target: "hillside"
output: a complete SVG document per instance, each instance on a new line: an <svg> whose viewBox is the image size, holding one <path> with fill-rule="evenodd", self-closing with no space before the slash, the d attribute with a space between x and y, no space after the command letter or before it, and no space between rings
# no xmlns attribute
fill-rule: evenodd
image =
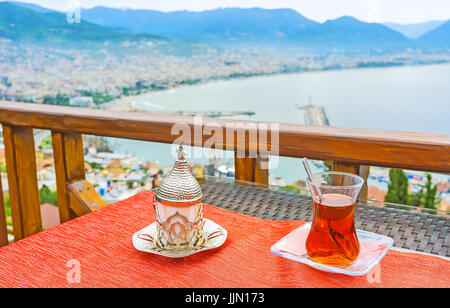
<svg viewBox="0 0 450 308"><path fill-rule="evenodd" d="M419 42L424 45L437 48L450 48L450 20L449 20L437 28L425 34L418 39Z"/></svg>
<svg viewBox="0 0 450 308"><path fill-rule="evenodd" d="M412 25L408 25L368 23L346 16L320 23L311 20L291 9L231 8L224 8L199 12L184 11L164 12L149 10L118 9L105 7L97 7L82 10L82 22L78 24L71 24L67 22L65 14L30 4L13 2L0 2L0 37L18 41L49 44L94 44L115 41L165 40L170 39L172 43L166 46L168 50L176 50L178 54L183 54L183 48L190 50L198 49L197 43L226 48L244 48L248 47L277 48L283 50L297 49L301 50L331 52L365 52L369 51L384 52L401 51L410 48L420 48L424 50L437 50L450 47L450 26L449 21L434 29L438 24L434 22ZM415 36L428 30L430 31L415 40L404 36Z"/></svg>
<svg viewBox="0 0 450 308"><path fill-rule="evenodd" d="M431 21L427 22L410 24L388 23L383 23L383 25L389 28L402 34L406 37L412 39L416 39L430 31L431 31L438 27L444 23L444 21Z"/></svg>
<svg viewBox="0 0 450 308"><path fill-rule="evenodd" d="M47 43L82 42L100 42L120 40L157 39L161 38L156 36L148 34L142 35L136 35L128 30L115 30L102 26L93 24L84 20L80 23L75 23L71 24L67 22L65 14L54 12L38 12L34 9L31 9L5 2L0 2L0 38L10 39L14 41L25 42Z"/></svg>
<svg viewBox="0 0 450 308"><path fill-rule="evenodd" d="M390 29L380 24L374 23L368 23L360 21L352 17L344 16L336 19L327 21L321 25L320 34L314 38L316 42L326 46L344 48L362 48L385 49L398 49L405 48L412 45L412 42L401 34Z"/></svg>
<svg viewBox="0 0 450 308"><path fill-rule="evenodd" d="M15 4L13 5L19 6L33 10L39 13L43 13L54 12L54 11L40 6L35 4L29 3L20 2L8 1L8 3Z"/></svg>
<svg viewBox="0 0 450 308"><path fill-rule="evenodd" d="M326 22L322 24L308 19L292 9L279 9L273 10L257 8L246 9L238 8L229 8L198 12L180 11L167 13L148 10L126 10L101 7L96 7L88 10L83 10L83 17L92 22L106 26L125 28L140 33L152 33L175 39L182 39L193 40L225 46L256 46L261 45L298 47L302 48L321 47L337 47L363 49L367 48L388 49L403 48L413 45L412 41L406 38L401 34L380 24L366 23L350 17L344 17Z"/></svg>
<svg viewBox="0 0 450 308"><path fill-rule="evenodd" d="M291 35L305 28L313 28L319 24L304 17L293 10L288 9L268 10L256 8L250 9L228 8L200 12L180 11L166 13L152 10L125 10L102 7L98 7L83 11L83 17L87 20L104 26L124 28L140 33L155 33L173 39L179 39L194 40L212 43L233 43L263 41L271 39L278 40L284 36Z"/></svg>

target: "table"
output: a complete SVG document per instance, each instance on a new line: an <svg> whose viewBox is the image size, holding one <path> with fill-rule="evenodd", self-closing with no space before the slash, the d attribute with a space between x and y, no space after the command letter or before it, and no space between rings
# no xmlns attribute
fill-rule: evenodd
<svg viewBox="0 0 450 308"><path fill-rule="evenodd" d="M384 202L368 201L364 203L360 202L355 209L355 220L356 228L388 236L394 238L394 247L443 256L450 257L450 215L443 216L417 212L418 208L396 205L392 209ZM205 181L201 184L205 202L229 210L259 218L279 221L290 220L296 220L311 221L313 214L313 205L309 191L299 190L299 193L292 193L284 191L282 187L272 186L258 188L257 184L246 182L236 182L230 179L204 176Z"/></svg>
<svg viewBox="0 0 450 308"><path fill-rule="evenodd" d="M308 198L269 189L265 190L250 186L241 186L227 181L209 180L201 184L205 195L205 201L258 216L271 215L275 220L262 219L210 205L204 204L204 216L225 227L228 232L227 242L219 248L202 252L182 259L171 259L134 250L131 240L132 234L153 222L155 217L151 202L153 193L149 191L142 192L132 197L7 246L0 249L0 286L5 287L418 287L444 287L449 285L450 275L450 262L448 258L423 254L391 250L374 270L365 276L353 277L322 272L300 263L282 258L271 253L269 248L282 237L304 223L300 220L288 220L291 214L300 215L295 202L278 211L269 209L276 200L266 197L283 195L287 200L297 200L301 204L308 205ZM389 223L384 230L388 230Z"/></svg>

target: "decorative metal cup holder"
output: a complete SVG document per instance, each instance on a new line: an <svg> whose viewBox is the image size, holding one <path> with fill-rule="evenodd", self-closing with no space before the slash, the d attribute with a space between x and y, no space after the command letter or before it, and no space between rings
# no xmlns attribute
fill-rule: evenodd
<svg viewBox="0 0 450 308"><path fill-rule="evenodd" d="M133 245L137 250L173 258L185 257L196 253L211 249L220 247L225 241L227 237L227 232L223 227L208 219L203 219L203 228L201 234L193 238L191 242L186 245L164 245L158 238L158 224L156 221L147 227L137 232L133 236Z"/></svg>
<svg viewBox="0 0 450 308"><path fill-rule="evenodd" d="M217 224L207 219L204 219L202 215L202 206L201 199L203 195L200 187L196 179L192 176L185 158L187 156L181 145L178 151L178 158L169 174L163 180L157 189L152 201L153 206L156 214L156 222L133 235L133 245L139 250L158 254L170 257L184 257L201 251L218 247L222 245L226 239L227 235L227 231Z"/></svg>

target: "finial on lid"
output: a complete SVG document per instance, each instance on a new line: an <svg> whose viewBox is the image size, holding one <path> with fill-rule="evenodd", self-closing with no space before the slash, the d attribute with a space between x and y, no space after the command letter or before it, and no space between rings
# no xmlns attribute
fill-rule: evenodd
<svg viewBox="0 0 450 308"><path fill-rule="evenodd" d="M186 152L185 152L183 147L181 143L177 151L178 155L178 160L185 160L186 158Z"/></svg>

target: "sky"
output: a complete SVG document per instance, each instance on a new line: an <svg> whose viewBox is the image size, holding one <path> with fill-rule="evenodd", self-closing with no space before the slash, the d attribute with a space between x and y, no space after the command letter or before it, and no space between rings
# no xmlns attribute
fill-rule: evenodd
<svg viewBox="0 0 450 308"><path fill-rule="evenodd" d="M83 7L88 8L96 6L105 6L118 8L149 9L164 11L170 11L183 10L198 11L214 9L221 7L258 7L271 9L276 8L292 8L308 18L321 22L347 15L352 16L364 21L373 22L394 22L406 24L424 22L434 20L450 20L450 0L17 0L17 1L33 3L49 8L62 11L68 11L74 7Z"/></svg>

